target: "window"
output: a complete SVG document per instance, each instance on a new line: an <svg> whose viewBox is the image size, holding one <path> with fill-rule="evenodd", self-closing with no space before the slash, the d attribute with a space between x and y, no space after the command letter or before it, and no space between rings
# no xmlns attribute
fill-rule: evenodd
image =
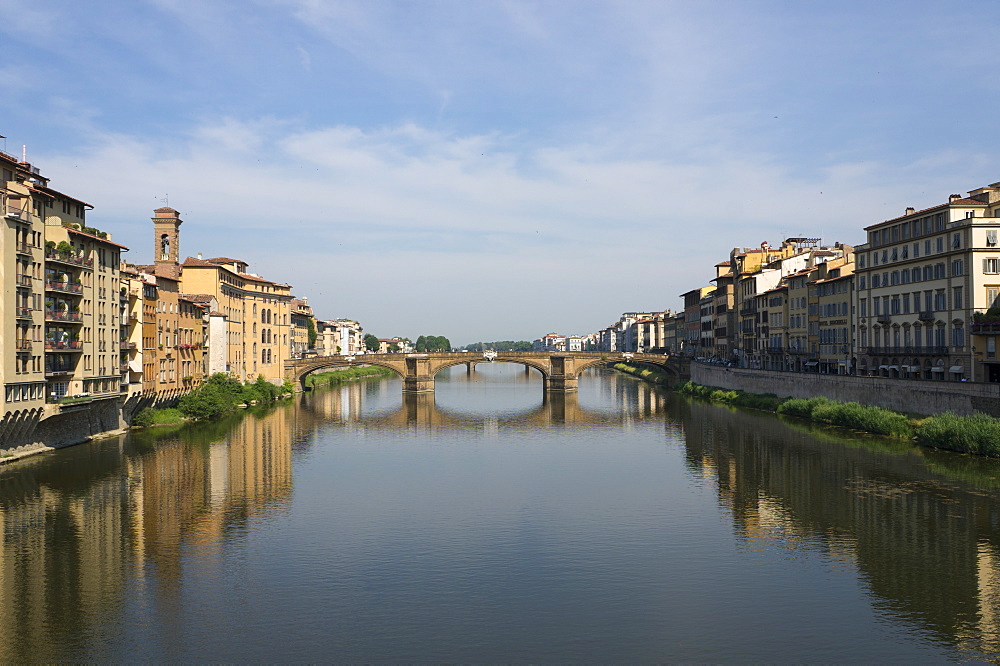
<svg viewBox="0 0 1000 666"><path fill-rule="evenodd" d="M987 230L986 235L986 244L989 246L997 246L997 230ZM1000 212L1000 210L997 211Z"/></svg>
<svg viewBox="0 0 1000 666"><path fill-rule="evenodd" d="M989 274L996 274L1000 273L1000 258L985 258L983 261L983 272Z"/></svg>
<svg viewBox="0 0 1000 666"><path fill-rule="evenodd" d="M964 264L963 260L953 260L951 266L952 276L960 276L964 274Z"/></svg>
<svg viewBox="0 0 1000 666"><path fill-rule="evenodd" d="M962 287L955 287L953 290L953 309L960 309L964 307L963 302L963 298Z"/></svg>
<svg viewBox="0 0 1000 666"><path fill-rule="evenodd" d="M939 237L937 238L936 239L936 252L940 253L944 251L944 238L940 237Z"/></svg>
<svg viewBox="0 0 1000 666"><path fill-rule="evenodd" d="M952 330L952 345L956 347L962 347L965 345L964 332L964 328L960 327L954 327Z"/></svg>
<svg viewBox="0 0 1000 666"><path fill-rule="evenodd" d="M952 239L952 245L951 243L952 248L961 248L961 236L960 232L958 233L954 233Z"/></svg>

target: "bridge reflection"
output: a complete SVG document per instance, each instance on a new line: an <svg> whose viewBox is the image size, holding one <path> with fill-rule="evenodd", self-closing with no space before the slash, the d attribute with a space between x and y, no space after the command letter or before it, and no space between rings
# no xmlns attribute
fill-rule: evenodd
<svg viewBox="0 0 1000 666"><path fill-rule="evenodd" d="M373 429L405 429L429 431L439 429L490 429L529 430L544 426L569 426L590 427L613 426L663 417L666 413L667 395L645 384L616 374L609 374L600 385L612 392L615 408L607 408L606 397L602 397L602 408L587 406L588 400L577 392L543 392L537 405L521 410L510 410L497 413L490 410L479 412L456 409L445 405L449 402L437 393L402 393L400 406L391 410L372 411L366 406L374 401L365 399L399 394L394 382L383 381L345 385L335 390L314 392L300 396L300 418L308 414L323 421L349 423Z"/></svg>

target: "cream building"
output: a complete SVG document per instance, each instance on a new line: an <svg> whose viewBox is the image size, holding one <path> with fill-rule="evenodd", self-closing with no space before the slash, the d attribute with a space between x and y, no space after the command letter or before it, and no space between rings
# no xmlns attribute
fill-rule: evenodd
<svg viewBox="0 0 1000 666"><path fill-rule="evenodd" d="M856 282L859 362L859 373L937 380L1000 381L1000 371L995 354L997 332L985 321L1000 292L1000 248L996 239L1000 228L1000 182L970 192L967 198L953 193L945 203L918 211L908 207L904 215L865 228L868 242L857 248Z"/></svg>
<svg viewBox="0 0 1000 666"><path fill-rule="evenodd" d="M29 417L33 422L56 415L67 405L118 399L122 388L120 353L121 315L118 271L121 252L128 249L112 241L108 234L86 225L87 203L52 189L36 167L0 152L0 205L4 217L0 238L0 271L8 277L0 304L0 339L3 343L0 367L4 422L0 429L0 440L9 445L15 435L2 434L9 422Z"/></svg>

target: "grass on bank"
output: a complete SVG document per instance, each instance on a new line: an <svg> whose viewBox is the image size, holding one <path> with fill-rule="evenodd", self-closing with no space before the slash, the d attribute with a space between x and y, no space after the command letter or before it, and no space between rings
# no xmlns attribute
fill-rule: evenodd
<svg viewBox="0 0 1000 666"><path fill-rule="evenodd" d="M292 393L295 389L287 380L282 386L274 385L259 375L256 381L244 383L223 373L216 373L205 382L181 398L178 402L176 408L161 409L145 408L134 416L130 425L134 427L149 427L155 425L171 425L180 423L186 420L203 420L215 418L241 405L272 402Z"/></svg>
<svg viewBox="0 0 1000 666"><path fill-rule="evenodd" d="M388 376L394 376L396 373L390 369L378 366L365 366L361 367L353 367L337 370L309 375L306 379L307 386L314 388L322 386L335 385L349 381L366 378Z"/></svg>
<svg viewBox="0 0 1000 666"><path fill-rule="evenodd" d="M970 416L960 416L950 412L921 419L914 419L889 409L852 402L840 402L821 397L807 399L778 397L774 394L758 394L701 385L689 381L674 388L678 392L725 404L762 410L879 435L911 440L923 446L983 456L1000 457L1000 419L981 413ZM657 372L619 363L614 368L644 379ZM654 379L654 383L667 385L666 373L658 373L664 377Z"/></svg>

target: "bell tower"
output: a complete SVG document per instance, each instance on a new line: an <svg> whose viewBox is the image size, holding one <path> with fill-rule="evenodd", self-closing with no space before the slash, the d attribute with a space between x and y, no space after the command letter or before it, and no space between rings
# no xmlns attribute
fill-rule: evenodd
<svg viewBox="0 0 1000 666"><path fill-rule="evenodd" d="M157 274L178 278L180 274L179 257L179 228L182 223L178 211L169 207L162 207L155 210L152 220L154 224L154 263Z"/></svg>

